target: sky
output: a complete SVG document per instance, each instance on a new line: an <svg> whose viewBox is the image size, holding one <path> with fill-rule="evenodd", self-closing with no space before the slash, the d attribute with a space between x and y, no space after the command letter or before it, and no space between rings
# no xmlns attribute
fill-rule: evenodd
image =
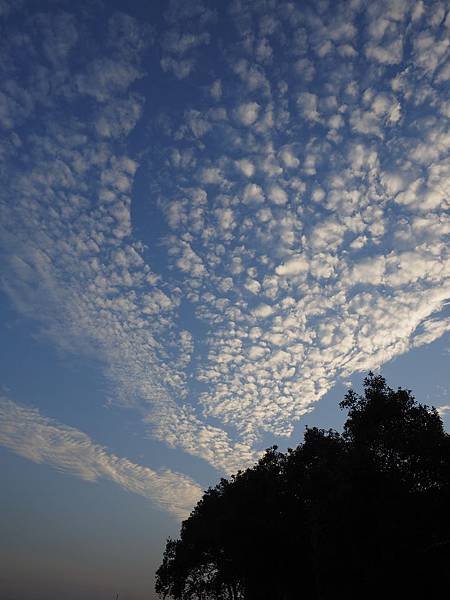
<svg viewBox="0 0 450 600"><path fill-rule="evenodd" d="M0 0L0 466L0 557L5 569L0 578L0 591L5 600L124 598L134 600L153 598L153 579L167 537L175 535L206 487L255 462L269 445L294 446L301 441L305 425L340 428L345 419L337 405L350 385L359 391L368 370L380 371L392 386L410 387L420 401L437 406L447 426L450 419L449 339L450 120L449 3L444 0L341 0L122 1Z"/></svg>

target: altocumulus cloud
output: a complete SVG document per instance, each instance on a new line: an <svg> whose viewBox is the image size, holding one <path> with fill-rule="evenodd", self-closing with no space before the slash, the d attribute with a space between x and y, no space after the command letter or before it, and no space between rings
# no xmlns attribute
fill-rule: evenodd
<svg viewBox="0 0 450 600"><path fill-rule="evenodd" d="M394 357L441 337L449 328L443 310L450 295L448 237L449 159L448 43L450 19L446 2L401 1L317 3L274 2L234 2L223 5L171 2L159 23L145 23L120 12L108 15L94 31L93 21L67 4L65 12L51 4L37 15L29 11L19 26L11 20L1 46L3 59L0 95L0 122L6 133L0 145L2 188L0 242L6 268L2 286L18 313L39 322L42 334L64 351L100 356L116 402L142 417L153 437L230 473L258 457L263 433L290 437L294 425L341 377L379 366ZM161 230L133 229L132 208L137 173L148 179L151 209L159 212ZM21 8L10 4L3 17ZM21 32L26 29L29 42L23 46Z"/></svg>

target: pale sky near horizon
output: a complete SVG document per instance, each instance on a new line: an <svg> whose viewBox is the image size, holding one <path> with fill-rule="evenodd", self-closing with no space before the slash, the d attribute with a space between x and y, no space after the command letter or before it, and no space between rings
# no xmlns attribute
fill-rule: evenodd
<svg viewBox="0 0 450 600"><path fill-rule="evenodd" d="M282 1L131 1L0 0L0 309L1 313L0 418L0 554L5 570L0 576L0 593L5 600L43 600L51 597L152 599L153 573L161 558L165 537L174 535L206 486L254 462L268 445L295 446L306 424L340 428L344 418L337 406L349 384L359 389L365 372L380 369L391 385L410 387L420 401L438 406L447 427L449 418L449 195L450 187L449 2L412 0Z"/></svg>

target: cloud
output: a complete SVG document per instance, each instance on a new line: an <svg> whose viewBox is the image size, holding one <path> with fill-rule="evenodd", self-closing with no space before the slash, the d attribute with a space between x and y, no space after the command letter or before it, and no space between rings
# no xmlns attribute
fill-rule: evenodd
<svg viewBox="0 0 450 600"><path fill-rule="evenodd" d="M253 163L249 160L247 159L241 159L237 161L236 160L236 165L238 168L245 176L250 177L255 173L255 167Z"/></svg>
<svg viewBox="0 0 450 600"><path fill-rule="evenodd" d="M116 403L139 412L153 437L205 460L223 472L231 472L257 458L265 433L289 437L295 424L342 377L380 365L420 344L431 343L448 329L441 312L449 296L448 230L449 138L445 125L445 11L440 1L427 11L405 2L331 3L317 14L307 14L294 4L272 3L269 15L261 3L235 4L225 18L199 3L171 3L166 14L167 30L158 32L162 51L149 50L135 21L108 21L107 46L84 41L90 26L79 16L66 24L70 33L72 22L77 33L59 43L52 24L40 27L59 62L58 70L47 68L49 57L31 34L24 65L32 65L23 78L16 75L17 36L10 32L2 65L0 116L7 132L0 146L3 187L1 244L4 260L3 288L19 313L38 321L41 333L65 351L91 354L102 360ZM144 111L147 85L166 85L165 73L144 74L144 66L153 62L178 78L176 98L151 96L155 111ZM133 203L140 176L148 181L150 208L158 218L133 230ZM217 31L233 26L233 47L208 30L215 18L222 19ZM151 130L153 136L148 156L139 144ZM78 118L88 100L93 121ZM198 85L194 94L186 78L195 71ZM99 50L95 57L83 51L92 45ZM129 134L142 124L138 137Z"/></svg>
<svg viewBox="0 0 450 600"><path fill-rule="evenodd" d="M288 199L287 195L283 188L278 185L272 185L269 190L268 196L273 203L277 205L283 205L287 203Z"/></svg>
<svg viewBox="0 0 450 600"><path fill-rule="evenodd" d="M386 261L384 256L382 257L372 257L354 265L352 270L351 279L352 282L361 284L378 285L382 284L384 282L385 268Z"/></svg>
<svg viewBox="0 0 450 600"><path fill-rule="evenodd" d="M100 110L95 125L97 131L102 137L109 138L116 138L128 135L134 128L142 116L144 100L141 96L132 95L122 100L116 100Z"/></svg>
<svg viewBox="0 0 450 600"><path fill-rule="evenodd" d="M237 110L237 118L243 125L248 126L252 125L257 120L260 108L257 102L248 102L240 105Z"/></svg>
<svg viewBox="0 0 450 600"><path fill-rule="evenodd" d="M179 519L185 519L202 494L201 488L190 478L167 469L156 471L116 456L103 447L95 443L84 433L41 415L38 410L20 405L5 397L0 397L0 444L20 455L34 462L48 464L58 470L91 482L104 479L114 482L127 491L140 495L150 500L159 508L169 512Z"/></svg>
<svg viewBox="0 0 450 600"><path fill-rule="evenodd" d="M161 39L162 57L160 61L160 66L164 72L173 73L177 79L182 80L187 78L195 69L197 62L197 55L196 51L200 46L204 46L210 43L210 33L204 29L201 31L188 31L190 19L196 15L195 19L191 23L193 29L199 27L204 28L211 19L206 17L208 11L186 11L180 7L177 10L178 14L178 18L172 17L168 21L176 24L180 14L186 13L186 19L183 25L183 31L177 26L171 27L162 34ZM201 12L205 18L202 22L198 20ZM216 96L219 90L218 86L220 82L216 84L215 92ZM173 14L170 8L166 15Z"/></svg>
<svg viewBox="0 0 450 600"><path fill-rule="evenodd" d="M309 92L302 92L297 99L297 104L300 114L304 117L306 121L319 121L319 114L317 108L317 96Z"/></svg>
<svg viewBox="0 0 450 600"><path fill-rule="evenodd" d="M414 346L417 347L431 343L443 336L446 332L450 331L450 318L444 319L430 319L423 322L420 327L414 338Z"/></svg>
<svg viewBox="0 0 450 600"><path fill-rule="evenodd" d="M298 256L289 258L286 262L278 266L275 270L276 273L281 276L295 276L304 273L308 271L309 265L308 261L304 255L300 255Z"/></svg>
<svg viewBox="0 0 450 600"><path fill-rule="evenodd" d="M210 92L212 97L216 100L220 100L220 99L222 95L222 83L220 79L216 79L213 83L210 88Z"/></svg>
<svg viewBox="0 0 450 600"><path fill-rule="evenodd" d="M296 168L299 166L300 162L293 152L291 148L287 147L286 147L281 150L280 155L281 159L286 167L289 168Z"/></svg>
<svg viewBox="0 0 450 600"><path fill-rule="evenodd" d="M262 203L265 198L262 188L258 185L254 183L251 183L246 185L243 191L243 198L244 202L249 203L253 202L258 203Z"/></svg>
<svg viewBox="0 0 450 600"><path fill-rule="evenodd" d="M176 263L177 267L183 271L189 273L194 276L202 276L206 274L206 269L201 259L195 252L188 243L183 243L181 246L182 250L182 254Z"/></svg>
<svg viewBox="0 0 450 600"><path fill-rule="evenodd" d="M169 30L163 38L162 45L163 49L172 54L181 55L185 54L187 51L200 45L209 44L210 36L208 32L203 32L199 34L189 33L186 32L182 33L176 30Z"/></svg>
<svg viewBox="0 0 450 600"><path fill-rule="evenodd" d="M266 304L260 304L260 305L255 308L254 308L252 312L255 317L260 318L266 318L272 314L274 309L270 306Z"/></svg>
<svg viewBox="0 0 450 600"><path fill-rule="evenodd" d="M106 102L113 94L127 90L132 83L143 76L143 72L130 64L119 60L115 60L104 57L102 58L97 58L87 65L84 71L77 75L75 79L75 84L79 92L93 97L100 102Z"/></svg>
<svg viewBox="0 0 450 600"><path fill-rule="evenodd" d="M170 57L163 57L160 62L161 67L164 72L172 72L176 78L181 80L187 78L193 71L195 67L195 61L193 58L189 58L177 60L169 56Z"/></svg>
<svg viewBox="0 0 450 600"><path fill-rule="evenodd" d="M403 51L401 38L400 40L395 40L385 45L368 44L365 49L366 58L372 59L379 63L387 65L392 65L401 63Z"/></svg>

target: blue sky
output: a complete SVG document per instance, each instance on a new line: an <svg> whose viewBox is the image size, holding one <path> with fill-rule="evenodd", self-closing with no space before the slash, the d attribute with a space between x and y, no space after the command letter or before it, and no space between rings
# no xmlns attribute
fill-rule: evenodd
<svg viewBox="0 0 450 600"><path fill-rule="evenodd" d="M446 423L450 407L448 369L449 230L449 4L444 1L350 1L110 2L0 2L0 230L1 276L0 457L2 468L2 560L11 567L0 583L9 598L110 597L117 591L137 600L148 596L166 536L173 534L207 486L256 460L267 445L293 446L300 441L305 424L340 427L344 417L336 406L350 384L358 387L368 369L381 369L391 384L411 387L421 401L438 406Z"/></svg>

